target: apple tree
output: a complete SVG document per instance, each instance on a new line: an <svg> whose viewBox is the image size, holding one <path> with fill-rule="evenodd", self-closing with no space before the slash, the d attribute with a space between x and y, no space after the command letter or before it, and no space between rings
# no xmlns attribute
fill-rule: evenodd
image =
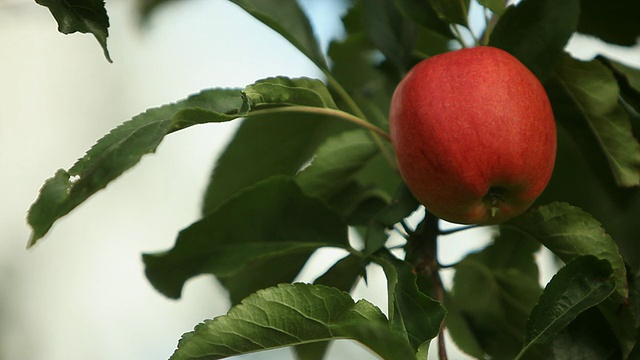
<svg viewBox="0 0 640 360"><path fill-rule="evenodd" d="M323 72L322 79L269 77L237 89L209 88L173 103L151 108L127 120L95 143L75 164L46 180L27 215L32 232L28 247L40 241L57 221L156 149L166 135L198 124L243 121L215 165L203 197L201 219L178 232L173 249L142 255L148 281L163 295L177 300L187 279L211 273L226 289L233 306L227 314L204 321L180 339L171 360L212 359L289 346L300 360L322 359L331 340L351 338L386 360L426 359L430 345L442 360L448 357L443 337L448 336L470 357L481 359L639 359L638 333L640 246L640 70L602 55L588 61L576 59L565 49L570 37L579 32L622 47L637 45L640 34L640 3L636 0L522 0L516 4L487 0L476 1L486 18L482 31L470 30L470 0L350 0L348 13L340 15L346 32L322 52L309 21L296 0L230 0L291 43ZM539 151L556 152L554 169L545 189L521 215L502 218L492 225L493 242L446 268L456 270L451 285L443 284L437 246L452 232L463 232L474 225L444 229L438 217L413 196L418 192L403 180L389 132L389 115L393 91L417 63L457 49L484 46L502 49L516 58L543 86L552 109L557 140ZM92 33L110 62L107 44L109 20L103 0L35 1L51 10L62 33ZM496 123L484 104L510 104L525 95L504 96L499 88L483 88L483 97L449 96L446 105L476 112L471 123L448 118L479 133ZM387 280L388 308L385 312L366 299L354 300L350 293L372 263L383 268ZM315 250L328 247L344 249L347 254L312 283L291 283ZM541 285L534 254L544 247L556 256L559 270L548 283ZM508 167L496 157L495 151L510 151L511 146L495 146L463 154L470 159L487 157L486 170ZM452 137L409 161L429 158L472 138ZM462 184L470 183L464 163L456 181L440 183L449 193L464 192ZM163 0L139 0L141 17L150 17ZM455 211L446 197L440 199L437 208ZM402 235L401 247L388 243L390 236ZM424 102L410 101L408 113L413 113ZM461 83L477 83L474 74L466 74ZM525 116L541 112L534 104L524 111ZM490 79L497 70L487 65L483 74ZM420 141L429 142L433 134L420 133ZM445 169L430 169L429 177L444 173ZM529 159L519 158L526 169Z"/></svg>

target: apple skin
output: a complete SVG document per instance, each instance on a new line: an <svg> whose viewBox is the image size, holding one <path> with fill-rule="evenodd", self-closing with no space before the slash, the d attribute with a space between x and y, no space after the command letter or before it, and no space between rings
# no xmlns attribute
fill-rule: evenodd
<svg viewBox="0 0 640 360"><path fill-rule="evenodd" d="M431 57L417 64L401 81L393 94L390 111L390 135L401 175L416 198L432 213L441 219L460 224L500 224L526 211L545 188L551 176L555 162L557 142L555 122L551 106L544 88L534 74L512 55L500 49L486 46L451 51Z"/></svg>

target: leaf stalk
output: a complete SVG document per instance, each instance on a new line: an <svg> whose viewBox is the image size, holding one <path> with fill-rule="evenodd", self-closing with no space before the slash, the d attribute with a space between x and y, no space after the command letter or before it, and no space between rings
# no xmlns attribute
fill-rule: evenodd
<svg viewBox="0 0 640 360"><path fill-rule="evenodd" d="M310 114L331 116L339 118L343 120L348 121L366 129L383 138L388 141L391 140L389 135L383 130L361 118L341 110L307 106L286 106L282 107L266 108L251 111L248 116L253 116L277 113L290 112L305 113Z"/></svg>

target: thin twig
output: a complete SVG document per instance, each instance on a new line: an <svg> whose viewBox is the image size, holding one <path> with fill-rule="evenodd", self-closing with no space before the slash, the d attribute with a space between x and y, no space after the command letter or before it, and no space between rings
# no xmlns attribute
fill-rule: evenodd
<svg viewBox="0 0 640 360"><path fill-rule="evenodd" d="M462 226L457 228L446 230L439 230L439 235L444 235L442 236L453 234L462 231L479 227L479 225L469 225L465 226Z"/></svg>
<svg viewBox="0 0 640 360"><path fill-rule="evenodd" d="M444 301L444 291L442 281L438 270L432 272L431 277L434 284L434 293L436 300L443 304ZM446 350L445 341L445 336L444 332L446 327L446 320L443 320L440 329L438 337L438 354L439 360L447 360L448 358Z"/></svg>

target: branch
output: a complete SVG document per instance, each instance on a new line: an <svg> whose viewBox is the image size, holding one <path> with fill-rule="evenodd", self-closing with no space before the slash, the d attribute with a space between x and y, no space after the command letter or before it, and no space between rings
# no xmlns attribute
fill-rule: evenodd
<svg viewBox="0 0 640 360"><path fill-rule="evenodd" d="M442 304L444 300L444 288L440 277L439 270L440 266L437 260L437 239L440 233L438 225L439 218L427 211L424 219L410 236L406 245L406 260L413 264L415 273L419 276L425 277L429 279L433 288L433 297ZM444 331L446 327L445 321L442 322L438 338L438 348L439 360L448 360L445 343Z"/></svg>

